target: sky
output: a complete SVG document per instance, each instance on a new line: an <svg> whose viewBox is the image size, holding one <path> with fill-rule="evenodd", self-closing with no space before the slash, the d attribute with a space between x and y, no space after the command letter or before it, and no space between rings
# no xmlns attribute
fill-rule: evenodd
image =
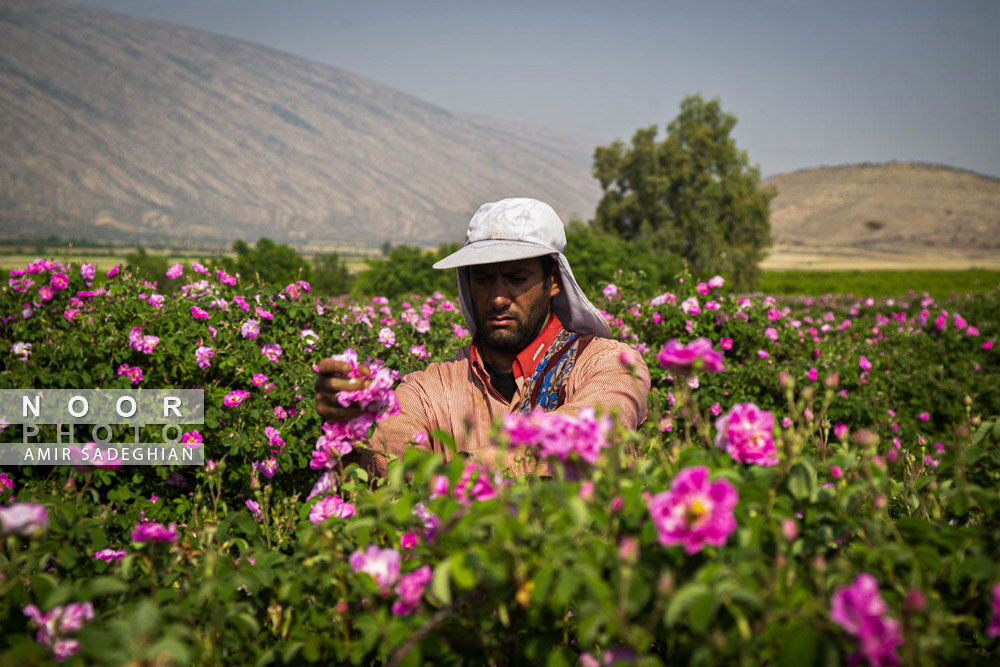
<svg viewBox="0 0 1000 667"><path fill-rule="evenodd" d="M724 110L737 116L735 139L765 176L824 165L911 160L943 164L1000 177L1000 0L943 0L662 1L428 0L394 1L274 0L79 0L80 4L181 24L261 44L369 77L454 112L469 112L547 126L591 138L597 146L618 139L628 141L637 128L659 125L661 136L687 94L719 99Z"/></svg>

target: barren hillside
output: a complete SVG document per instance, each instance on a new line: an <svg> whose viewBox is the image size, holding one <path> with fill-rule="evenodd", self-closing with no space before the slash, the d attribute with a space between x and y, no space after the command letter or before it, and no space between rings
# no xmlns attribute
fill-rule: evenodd
<svg viewBox="0 0 1000 667"><path fill-rule="evenodd" d="M891 163L879 165L860 165L809 169L771 177L764 183L776 188L779 194L772 202L772 233L776 246L898 253L996 254L1000 247L1000 179L942 166L916 163Z"/></svg>
<svg viewBox="0 0 1000 667"><path fill-rule="evenodd" d="M591 142L539 129L520 133L509 124L457 115L360 76L245 42L186 28L48 0L0 0L0 237L49 235L174 241L269 237L285 241L379 246L383 241L425 243L460 240L469 217L479 203L507 196L532 196L547 200L564 216L591 217L600 190L590 175Z"/></svg>

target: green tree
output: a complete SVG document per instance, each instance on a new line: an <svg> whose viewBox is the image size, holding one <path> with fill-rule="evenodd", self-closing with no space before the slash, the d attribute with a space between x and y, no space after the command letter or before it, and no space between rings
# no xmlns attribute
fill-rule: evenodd
<svg viewBox="0 0 1000 667"><path fill-rule="evenodd" d="M640 275L639 287L646 293L660 293L663 288L683 267L678 256L668 251L654 251L648 244L626 240L612 233L600 231L577 220L571 220L566 230L567 242L565 253L576 280L590 296L596 297L606 284L620 281L621 272L628 274L634 272Z"/></svg>
<svg viewBox="0 0 1000 667"><path fill-rule="evenodd" d="M250 247L243 239L235 240L231 248L237 254L235 258L224 257L219 262L226 271L238 273L244 278L252 280L256 277L261 284L278 284L283 285L299 280L311 281L312 271L309 263L293 248L286 244L280 244L270 239L262 237L258 239L254 247Z"/></svg>
<svg viewBox="0 0 1000 667"><path fill-rule="evenodd" d="M168 268L168 262L166 257L161 255L150 255L142 245L136 247L135 252L126 254L125 259L126 266L137 276L146 280L162 283L167 280L165 275Z"/></svg>
<svg viewBox="0 0 1000 667"><path fill-rule="evenodd" d="M350 289L352 280L346 263L336 251L317 255L313 258L312 267L312 279L311 284L313 289L317 294L330 295L339 295L347 293Z"/></svg>
<svg viewBox="0 0 1000 667"><path fill-rule="evenodd" d="M392 297L407 294L416 294L427 295L435 291L439 291L454 295L457 289L454 271L434 270L432 264L457 250L458 244L442 244L436 251L425 251L413 246L402 245L391 248L386 259L366 260L367 268L361 271L357 278L355 285L356 291L362 294Z"/></svg>
<svg viewBox="0 0 1000 667"><path fill-rule="evenodd" d="M654 250L672 252L684 259L697 277L723 273L738 288L752 287L760 277L758 265L770 243L769 201L777 194L771 189L761 189L759 168L750 165L746 152L738 149L731 135L737 117L722 110L718 98L707 101L696 95L684 98L679 115L667 125L666 139L657 143L657 126L637 130L628 148L619 140L595 150L593 172L604 192L595 215L595 226L625 239L649 243Z"/></svg>

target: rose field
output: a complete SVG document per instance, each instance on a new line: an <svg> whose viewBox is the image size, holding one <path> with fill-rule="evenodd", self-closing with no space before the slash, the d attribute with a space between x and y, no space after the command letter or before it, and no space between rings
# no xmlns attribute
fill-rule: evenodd
<svg viewBox="0 0 1000 667"><path fill-rule="evenodd" d="M522 446L546 463L551 476L508 477L454 452L449 434L426 433L446 456L415 447L375 480L356 461L374 421L394 412L393 382L406 373L447 358L471 341L455 299L439 294L395 298L318 300L305 282L266 287L196 264L170 267L171 294L116 268L97 276L93 267L38 260L11 274L0 295L0 389L204 389L205 421L184 427L183 444L204 451L205 466L7 466L0 475L0 664L483 664L622 665L1000 664L1000 292L937 298L911 291L891 298L842 295L800 297L733 294L720 276L703 283L684 275L654 290L625 275L594 296L617 336L641 351L653 377L647 419L637 432L626 432L601 411L508 416L495 426L495 447ZM314 405L314 364L330 356L372 361L377 381L354 397L368 411L349 425L323 427ZM9 415L0 422L5 442L20 442L23 428ZM82 426L77 432L80 454L98 449ZM143 441L161 442L160 427L147 426Z"/></svg>

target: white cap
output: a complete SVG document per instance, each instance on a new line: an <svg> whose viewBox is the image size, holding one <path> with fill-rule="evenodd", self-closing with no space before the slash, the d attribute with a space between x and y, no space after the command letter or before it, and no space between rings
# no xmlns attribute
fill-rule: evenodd
<svg viewBox="0 0 1000 667"><path fill-rule="evenodd" d="M434 264L435 269L457 268L459 295L467 324L471 332L475 335L475 326L468 287L468 266L518 260L549 255L554 256L560 269L562 292L553 298L553 309L565 327L577 332L591 332L603 337L610 337L610 330L605 319L587 298L577 283L563 253L566 245L566 238L563 223L551 206L538 200L526 198L512 198L482 205L473 216L468 227L465 245L459 250Z"/></svg>

